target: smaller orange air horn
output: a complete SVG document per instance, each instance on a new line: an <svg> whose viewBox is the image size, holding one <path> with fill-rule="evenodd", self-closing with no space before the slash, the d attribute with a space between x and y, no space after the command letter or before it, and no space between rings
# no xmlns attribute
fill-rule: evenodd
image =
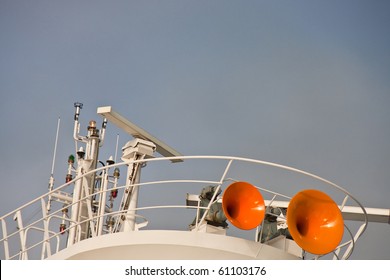
<svg viewBox="0 0 390 280"><path fill-rule="evenodd" d="M254 228L258 226L263 220L265 215L265 205L264 200L261 194L256 187L246 182L235 182L227 187L227 188L224 192L222 199L222 205L224 213L227 218L232 224L238 228L245 230L249 230Z"/></svg>

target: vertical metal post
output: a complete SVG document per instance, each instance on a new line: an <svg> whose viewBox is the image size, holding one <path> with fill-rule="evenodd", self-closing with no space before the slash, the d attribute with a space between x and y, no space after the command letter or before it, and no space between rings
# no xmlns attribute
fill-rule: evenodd
<svg viewBox="0 0 390 280"><path fill-rule="evenodd" d="M107 173L105 169L102 175L102 185L99 202L98 223L97 236L102 235L102 233L104 221L105 205L107 193L108 177L108 171Z"/></svg>
<svg viewBox="0 0 390 280"><path fill-rule="evenodd" d="M49 229L47 215L46 208L46 204L43 198L41 198L41 202L43 218L44 230L44 241L42 246L41 259L44 259L45 255L45 251L46 251L46 255L48 258L51 254L51 250L49 236Z"/></svg>
<svg viewBox="0 0 390 280"><path fill-rule="evenodd" d="M26 249L26 241L25 230L23 226L22 218L21 213L20 211L17 211L14 217L14 220L16 220L18 226L20 239L21 247L21 258L22 260L26 260L28 259L28 255Z"/></svg>
<svg viewBox="0 0 390 280"><path fill-rule="evenodd" d="M2 230L4 241L4 248L5 260L8 260L9 258L9 251L8 240L8 236L6 226L6 224L4 219L1 220L2 226Z"/></svg>
<svg viewBox="0 0 390 280"><path fill-rule="evenodd" d="M82 181L81 177L82 165L80 164L77 169L77 174L78 180L75 181L71 211L71 219L68 239L68 243L67 245L68 247L74 244L75 242L76 231L78 228L77 223L78 225L78 220L80 204L80 200Z"/></svg>
<svg viewBox="0 0 390 280"><path fill-rule="evenodd" d="M140 176L141 169L139 163L134 163L132 168L129 165L128 171L128 182L129 186L132 185L132 187L128 189L131 190L129 194L127 194L131 197L129 199L128 210L125 216L126 216L125 222L124 225L124 231L133 231L135 230L136 220L136 210L138 201L138 197ZM133 174L133 168L135 168L136 172L137 173ZM132 179L129 179L132 175L136 177Z"/></svg>

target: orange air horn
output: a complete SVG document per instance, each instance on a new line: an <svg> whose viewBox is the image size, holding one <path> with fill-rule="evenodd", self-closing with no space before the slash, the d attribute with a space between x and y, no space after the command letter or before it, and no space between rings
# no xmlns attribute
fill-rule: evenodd
<svg viewBox="0 0 390 280"><path fill-rule="evenodd" d="M319 255L326 254L334 250L340 242L343 236L344 228L344 224L341 212L335 202L326 194L317 190L303 190L295 195L291 200L287 209L287 222L290 233L294 240L301 248L310 253Z"/></svg>
<svg viewBox="0 0 390 280"><path fill-rule="evenodd" d="M256 187L246 182L236 182L228 186L228 187L224 192L222 200L222 205L224 213L227 218L232 224L238 228L245 230L249 230L254 228L260 224L264 218L265 214L265 205L264 200L261 194Z"/></svg>

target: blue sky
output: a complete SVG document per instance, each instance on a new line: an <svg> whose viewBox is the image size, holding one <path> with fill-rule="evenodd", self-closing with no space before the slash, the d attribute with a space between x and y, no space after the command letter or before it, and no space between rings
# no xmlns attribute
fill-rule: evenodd
<svg viewBox="0 0 390 280"><path fill-rule="evenodd" d="M60 183L66 172L66 158L73 150L72 138L74 102L83 102L82 121L96 118L97 106L111 105L119 112L186 155L204 154L241 156L276 162L312 172L335 182L349 190L367 207L389 208L390 156L390 39L388 28L390 22L389 1L10 1L0 0L0 102L1 135L0 155L3 160L1 171L0 216L46 192L50 173L57 119L61 117L61 132L55 174ZM363 259L390 259L389 225L370 224L353 257ZM116 130L112 138L107 139L107 149L114 151Z"/></svg>

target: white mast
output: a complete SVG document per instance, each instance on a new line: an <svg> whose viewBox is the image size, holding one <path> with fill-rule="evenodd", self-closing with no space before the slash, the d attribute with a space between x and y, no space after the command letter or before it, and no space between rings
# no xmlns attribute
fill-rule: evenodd
<svg viewBox="0 0 390 280"><path fill-rule="evenodd" d="M80 128L79 117L80 111L83 105L82 103L77 102L73 104L75 105L74 127L74 134L73 136L77 146L77 142L85 143L85 149L76 150L78 156L76 172L76 177L80 177L84 174L97 168L99 150L104 140L105 132L107 121L105 118L100 132L96 127L96 121L92 120L89 123L87 130L87 136L79 136L79 126ZM80 240L88 238L90 230L90 226L88 222L82 222L87 218L92 206L92 199L91 195L95 192L96 174L92 172L90 175L86 176L82 179L75 182L71 211L71 221L75 221L80 224L80 227L71 227L69 231L68 246ZM82 198L87 197L87 200ZM70 171L69 169L68 174L69 176Z"/></svg>

